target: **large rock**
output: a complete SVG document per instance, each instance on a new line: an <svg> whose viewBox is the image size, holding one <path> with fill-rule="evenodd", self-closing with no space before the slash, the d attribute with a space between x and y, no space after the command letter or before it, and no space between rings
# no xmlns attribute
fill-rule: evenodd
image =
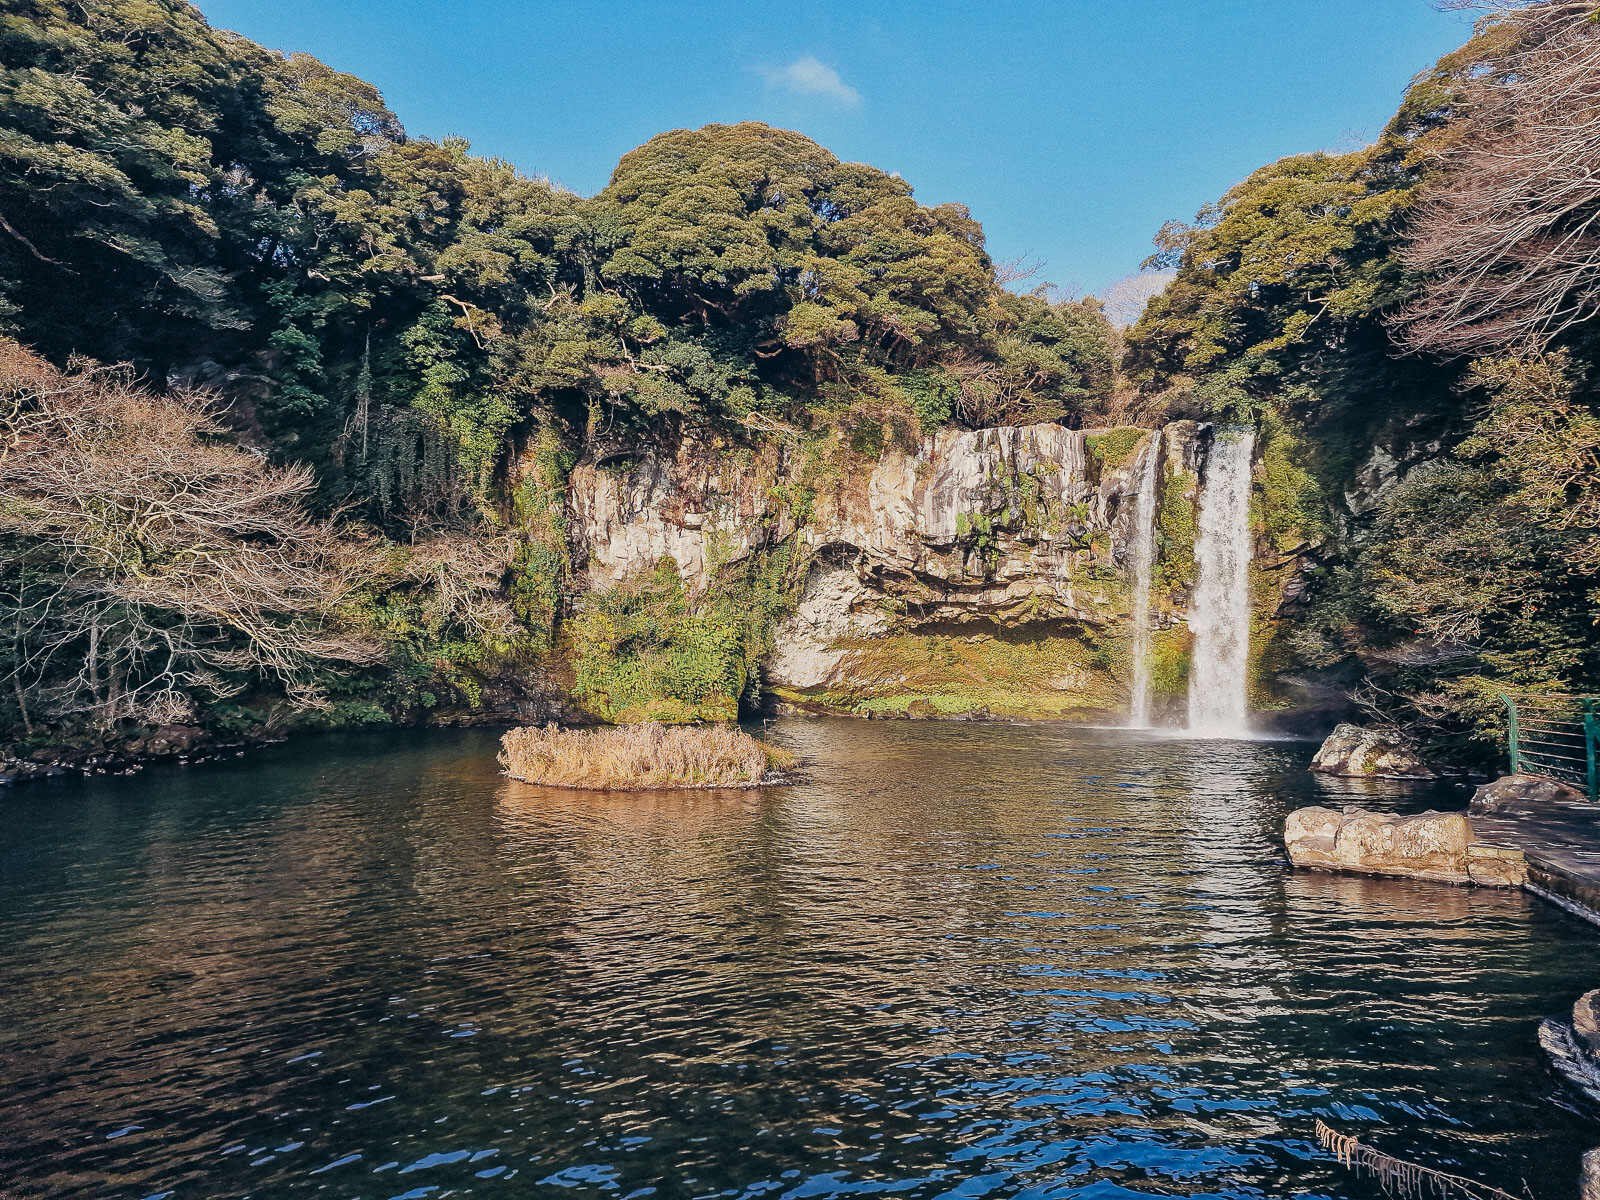
<svg viewBox="0 0 1600 1200"><path fill-rule="evenodd" d="M1413 744L1399 734L1391 731L1370 729L1348 723L1338 725L1326 739L1314 758L1310 769L1315 772L1342 777L1416 779L1434 777L1435 773L1420 757Z"/></svg>
<svg viewBox="0 0 1600 1200"><path fill-rule="evenodd" d="M891 441L874 459L840 459L780 436L741 444L702 430L663 437L646 448L601 440L571 472L564 514L578 589L602 592L671 556L692 595L714 587L726 567L782 542L794 546L808 569L762 673L766 693L788 704L839 712L933 701L943 715L985 707L1004 716L1102 719L1127 710L1135 609L1133 556L1149 511L1138 499L1148 465L1159 465L1155 499L1161 561L1151 598L1153 650L1161 666L1157 711L1169 717L1182 708L1181 671L1184 656L1199 486L1213 438L1209 426L1183 419L1156 430L1128 427L1082 430L1051 423L936 432L912 442ZM1303 546L1259 555L1256 592L1278 621L1312 550ZM540 479L540 456L528 446L513 465L511 486ZM1331 718L1347 711L1328 711L1326 697L1284 683L1280 694ZM1280 725L1294 714L1281 711L1269 719Z"/></svg>
<svg viewBox="0 0 1600 1200"><path fill-rule="evenodd" d="M741 452L705 434L691 434L631 458L598 457L573 469L565 516L582 582L592 591L608 588L670 555L692 593L713 586L719 568L793 535L812 561L794 612L778 631L764 681L789 696L895 691L897 665L873 649L900 635L1000 636L1024 630L1000 657L1040 650L1031 690L1117 707L1125 681L1087 660L1043 653L1052 640L1089 642L1126 636L1133 608L1127 557L1138 531L1141 467L1159 452L1165 476L1162 501L1192 505L1207 442L1203 425L1181 420L1159 430L1075 430L1053 423L938 432L909 447L891 445L868 467L816 488L803 458L781 441ZM1157 607L1157 625L1182 619L1180 588ZM538 465L530 457L516 468L526 475ZM1078 679L1092 668L1105 678Z"/></svg>
<svg viewBox="0 0 1600 1200"><path fill-rule="evenodd" d="M1525 881L1525 866L1518 854L1478 842L1467 815L1430 811L1412 816L1371 812L1351 806L1340 810L1320 806L1296 810L1286 819L1285 846L1296 867L1463 884L1506 887L1519 886Z"/></svg>
<svg viewBox="0 0 1600 1200"><path fill-rule="evenodd" d="M1483 814L1535 810L1556 805L1587 803L1585 794L1578 789L1549 778L1528 774L1511 774L1479 787L1474 794L1469 806L1469 812Z"/></svg>
<svg viewBox="0 0 1600 1200"><path fill-rule="evenodd" d="M1585 993L1574 1005L1570 1022L1554 1018L1546 1019L1539 1028L1539 1041L1558 1073L1592 1101L1600 1102L1600 1020L1600 990ZM1583 1198L1600 1199L1600 1152L1593 1152L1584 1159Z"/></svg>
<svg viewBox="0 0 1600 1200"><path fill-rule="evenodd" d="M888 626L888 615L872 603L872 596L853 569L849 566L818 564L795 612L785 623L767 667L767 678L797 689L818 689L830 683L846 653L840 646L853 639L875 636Z"/></svg>

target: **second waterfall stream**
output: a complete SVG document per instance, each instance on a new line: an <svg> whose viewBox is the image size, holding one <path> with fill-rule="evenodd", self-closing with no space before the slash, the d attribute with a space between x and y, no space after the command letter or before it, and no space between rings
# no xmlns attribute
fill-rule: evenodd
<svg viewBox="0 0 1600 1200"><path fill-rule="evenodd" d="M1189 619L1193 640L1188 703L1188 729L1193 734L1210 737L1248 737L1248 665L1250 630L1249 572L1252 555L1250 509L1254 431L1247 427L1223 427L1217 431L1206 466L1199 510L1198 533L1195 549L1197 577Z"/></svg>
<svg viewBox="0 0 1600 1200"><path fill-rule="evenodd" d="M1162 467L1162 434L1158 429L1149 438L1142 456L1133 541L1130 547L1133 579L1133 678L1131 690L1130 725L1135 728L1148 728L1152 725L1150 656L1152 635L1151 595L1156 544L1156 511Z"/></svg>

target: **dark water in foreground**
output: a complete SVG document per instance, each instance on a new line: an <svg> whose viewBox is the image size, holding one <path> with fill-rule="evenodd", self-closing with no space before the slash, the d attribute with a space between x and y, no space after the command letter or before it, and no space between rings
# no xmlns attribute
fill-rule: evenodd
<svg viewBox="0 0 1600 1200"><path fill-rule="evenodd" d="M497 777L491 733L446 733L302 742L227 766L22 790L0 800L0 1191L7 1196L743 1196L1372 1196L1314 1149L1316 1115L1392 1151L1546 1199L1575 1195L1578 1157L1600 1128L1568 1110L1535 1045L1535 1021L1600 981L1595 931L1520 895L1287 873L1276 841L1285 810L1313 795L1303 745L1198 744L1044 727L825 721L774 727L811 762L806 783L750 794L612 796L544 791Z"/></svg>

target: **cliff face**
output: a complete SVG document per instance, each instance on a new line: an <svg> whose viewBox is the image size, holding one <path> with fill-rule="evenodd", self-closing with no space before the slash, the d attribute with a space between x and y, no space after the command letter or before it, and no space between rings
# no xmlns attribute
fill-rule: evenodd
<svg viewBox="0 0 1600 1200"><path fill-rule="evenodd" d="M911 452L891 449L805 510L794 503L795 464L786 453L736 454L693 441L621 466L581 464L571 477L567 519L575 556L590 590L604 589L671 556L692 590L713 586L717 568L784 539L796 539L810 564L793 613L780 630L764 673L770 690L787 703L814 708L935 715L971 712L1049 716L1121 710L1127 699L1131 602L1128 554L1136 533L1141 466L1147 453L1160 453L1158 552L1169 566L1159 574L1152 605L1157 649L1167 668L1156 672L1158 696L1180 693L1186 632L1182 625L1193 560L1193 510L1209 435L1205 427L1182 421L1157 432L1128 428L1076 431L1052 424L937 433Z"/></svg>

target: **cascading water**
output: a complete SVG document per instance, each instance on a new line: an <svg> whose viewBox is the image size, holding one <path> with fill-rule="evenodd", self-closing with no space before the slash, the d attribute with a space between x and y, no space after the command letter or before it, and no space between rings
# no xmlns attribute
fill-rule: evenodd
<svg viewBox="0 0 1600 1200"><path fill-rule="evenodd" d="M1249 571L1252 553L1250 522L1251 470L1255 431L1246 427L1228 427L1217 430L1208 459L1201 493L1196 547L1197 578L1189 619L1193 640L1189 694L1189 732L1206 737L1244 737L1249 735L1247 685L1250 622Z"/></svg>
<svg viewBox="0 0 1600 1200"><path fill-rule="evenodd" d="M1135 528L1130 547L1130 562L1132 577L1133 665L1129 725L1135 728L1149 728L1151 724L1151 675L1150 671L1152 582L1155 553L1155 531L1157 492L1161 475L1162 439L1159 429L1151 434L1142 456L1136 509L1134 514Z"/></svg>

